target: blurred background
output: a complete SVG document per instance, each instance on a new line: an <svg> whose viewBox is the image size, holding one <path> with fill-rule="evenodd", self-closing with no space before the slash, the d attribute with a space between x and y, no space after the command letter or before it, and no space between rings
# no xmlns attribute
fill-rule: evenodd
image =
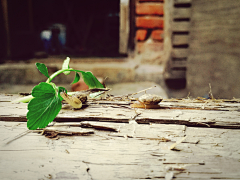
<svg viewBox="0 0 240 180"><path fill-rule="evenodd" d="M36 62L46 63L50 74L61 68L61 64L66 57L71 57L70 66L76 69L93 72L100 80L104 80L108 87L113 88L112 94L128 94L152 86L157 86L150 92L161 95L165 98L200 97L209 98L210 86L214 98L240 98L240 68L239 17L240 0L203 0L199 1L195 0L92 0L85 1L81 0L1 0L0 11L0 92L7 93L30 92L32 87L42 81L47 80L38 71L35 66ZM61 75L54 81L59 85L65 86L70 90L79 90L87 88L82 81L74 86L70 85L75 74L68 76Z"/></svg>

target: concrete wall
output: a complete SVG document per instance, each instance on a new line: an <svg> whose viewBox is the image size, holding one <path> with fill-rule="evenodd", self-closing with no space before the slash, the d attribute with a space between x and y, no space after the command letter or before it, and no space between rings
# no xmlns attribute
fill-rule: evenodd
<svg viewBox="0 0 240 180"><path fill-rule="evenodd" d="M214 98L240 98L240 18L240 1L238 0L196 0L192 0L192 15L191 20L190 43L190 50L187 62L187 86L191 96L195 97L207 95L209 91L209 82L211 85Z"/></svg>

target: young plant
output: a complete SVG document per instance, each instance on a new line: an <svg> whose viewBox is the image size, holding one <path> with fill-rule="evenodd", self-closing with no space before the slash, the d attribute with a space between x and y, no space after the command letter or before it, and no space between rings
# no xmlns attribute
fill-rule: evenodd
<svg viewBox="0 0 240 180"><path fill-rule="evenodd" d="M64 87L57 87L52 81L55 77L62 73L69 75L71 71L75 71L75 76L74 80L72 84L77 82L81 79L79 73L81 73L84 82L88 85L90 89L95 88L105 88L92 73L73 69L69 67L70 58L68 56L64 61L63 66L62 64L62 69L57 71L50 76L49 76L47 67L42 63L35 63L39 71L48 78L46 82L42 82L34 87L30 96L23 98L18 102L23 102L30 101L28 105L27 120L27 126L29 130L34 130L38 128L45 128L49 123L53 121L62 108L62 98L59 94L63 91L68 92Z"/></svg>

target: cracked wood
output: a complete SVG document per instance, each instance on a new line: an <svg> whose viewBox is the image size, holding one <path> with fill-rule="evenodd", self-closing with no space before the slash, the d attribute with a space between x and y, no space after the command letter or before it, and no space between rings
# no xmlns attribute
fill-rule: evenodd
<svg viewBox="0 0 240 180"><path fill-rule="evenodd" d="M136 112L140 114L135 119L137 123L142 123L147 124L152 123L173 124L177 124L189 126L200 127L239 129L240 125L239 117L240 115L240 99L224 100L188 99L167 99L160 103L160 109L136 109L130 108L130 102L122 101L99 101L89 102L83 109L77 110L73 110L69 107L63 108L55 119L56 122L71 122L92 121L119 122L126 123L130 119L136 115ZM10 96L0 95L2 101L0 101L0 121L17 121L22 122L26 121L27 105L22 103L12 104L10 101L16 98L16 96Z"/></svg>

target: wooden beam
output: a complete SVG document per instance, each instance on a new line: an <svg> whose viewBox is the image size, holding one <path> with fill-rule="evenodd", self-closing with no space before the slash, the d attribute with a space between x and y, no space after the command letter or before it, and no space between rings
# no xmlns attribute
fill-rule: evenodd
<svg viewBox="0 0 240 180"><path fill-rule="evenodd" d="M173 5L174 1L173 0L169 0L164 2L164 50L165 60L163 61L167 62L171 60L172 42L172 37L173 19Z"/></svg>
<svg viewBox="0 0 240 180"><path fill-rule="evenodd" d="M9 23L8 14L8 5L7 0L1 0L3 13L4 24L6 35L6 41L7 53L7 57L10 57L11 56L11 52L10 39Z"/></svg>
<svg viewBox="0 0 240 180"><path fill-rule="evenodd" d="M33 9L32 0L28 0L28 4L29 14L29 23L30 31L33 32L34 30L33 15Z"/></svg>
<svg viewBox="0 0 240 180"><path fill-rule="evenodd" d="M56 124L56 130L61 127L68 131L92 131L95 133L84 136L63 135L55 137L43 136L37 133L28 133L14 140L7 144L13 138L27 130L26 123L12 122L0 122L1 141L0 148L0 152L1 164L3 164L0 169L1 179L94 179L103 180L144 179L169 179L183 180L200 179L204 180L211 179L239 179L240 175L239 166L239 147L237 143L240 137L240 130L218 129L187 127L183 125L175 125L155 124L147 125L123 123L106 123L100 122L98 125L114 127L120 130L119 132L113 132L75 127L68 124ZM177 143L173 150L169 149L176 143L184 139L181 143Z"/></svg>
<svg viewBox="0 0 240 180"><path fill-rule="evenodd" d="M129 0L120 0L120 23L119 34L120 32L119 39L119 53L122 54L127 54L128 50L128 46L129 32L129 24L130 26L129 19Z"/></svg>
<svg viewBox="0 0 240 180"><path fill-rule="evenodd" d="M137 109L137 112L140 113L135 119L137 123L144 124L156 123L167 124L175 124L198 127L240 129L239 114L238 110L240 106L240 99L227 100L209 99L164 99L160 104L159 109ZM78 110L72 110L70 106L65 106L54 120L58 122L72 122L93 121L123 123L128 123L136 114L136 109L131 108L129 101L118 101L103 100L99 101L88 101L88 106ZM18 104L10 102L7 100L14 97L7 97L4 95L0 95L0 99L4 100L0 104L0 121L13 121L22 122L26 121L27 104L23 103ZM180 69L169 72L173 74L169 78L176 76L175 79L180 79L185 77L186 71ZM226 117L232 117L227 119Z"/></svg>

